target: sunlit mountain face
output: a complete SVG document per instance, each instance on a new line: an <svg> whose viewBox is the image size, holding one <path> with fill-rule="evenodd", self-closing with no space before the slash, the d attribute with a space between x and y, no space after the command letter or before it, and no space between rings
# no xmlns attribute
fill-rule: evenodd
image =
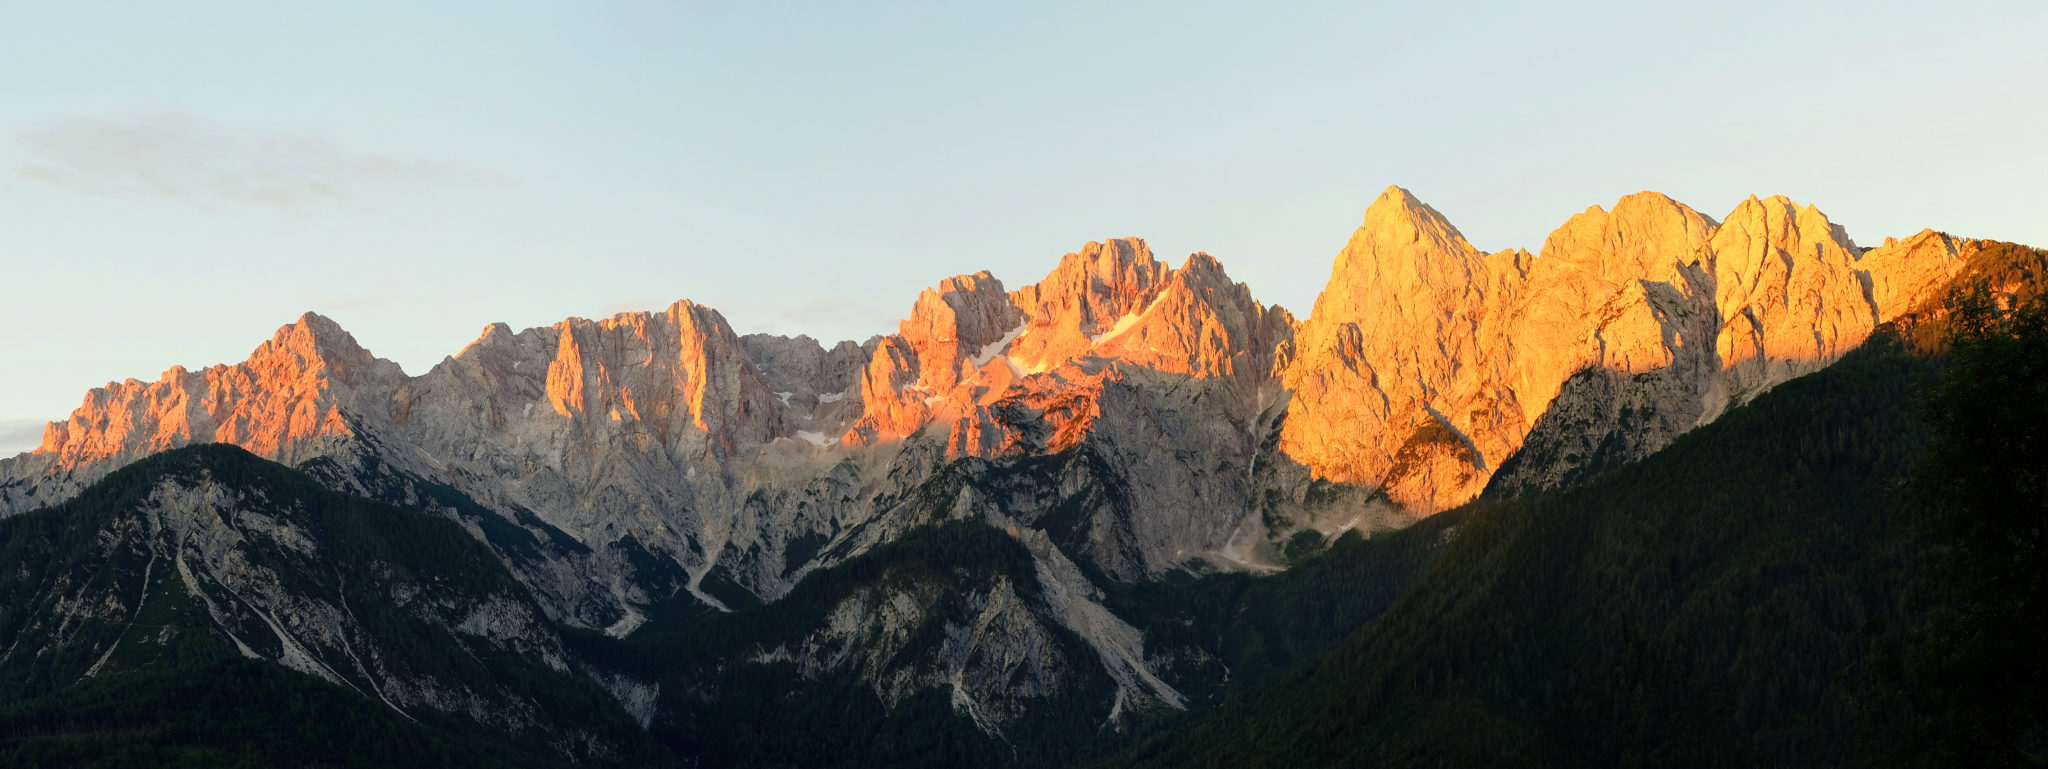
<svg viewBox="0 0 2048 769"><path fill-rule="evenodd" d="M946 278L917 296L895 334L826 346L810 338L744 334L699 303L516 331L501 323L423 374L374 356L331 319L307 312L239 362L98 387L32 451L0 463L0 703L0 763L274 759L295 729L279 702L344 715L386 745L337 753L349 763L1044 766L1205 761L1193 745L1246 761L1368 761L1367 736L1417 764L1457 739L1455 728L1273 732L1240 741L1221 725L1248 712L1378 715L1404 709L1476 724L1467 750L1535 750L1534 763L1569 763L1574 754L1711 763L1854 763L1863 685L1752 663L1750 649L1802 666L1865 670L1928 606L1930 545L1913 537L1895 487L1935 438L1912 404L1940 376L1950 317L1966 305L2012 316L2039 292L2042 251L1929 231L1866 249L1813 206L1751 196L1718 220L1650 191L1570 217L1536 252L1480 252L1438 210L1391 186L1366 211L1305 318L1265 303L1206 252L1169 263L1135 237L1092 242L1015 289L987 271ZM1625 703L1598 681L1632 680L1665 721L1602 743L1592 732ZM1751 602L1777 613L1711 639L1694 633ZM1803 569L1771 539L1809 544L1824 562ZM1648 624L1600 625L1596 599ZM187 711L160 718L117 706L128 700ZM1766 721L1819 714L1747 742ZM1699 666L1736 671L1724 691ZM1355 681L1358 699L1333 694L1328 681ZM1680 724L1725 741L1680 740Z"/></svg>

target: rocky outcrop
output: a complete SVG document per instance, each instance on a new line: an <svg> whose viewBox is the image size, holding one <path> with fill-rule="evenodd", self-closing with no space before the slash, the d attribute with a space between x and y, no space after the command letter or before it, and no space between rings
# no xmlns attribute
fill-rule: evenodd
<svg viewBox="0 0 2048 769"><path fill-rule="evenodd" d="M1177 269L1158 261L1141 240L1123 239L1092 243L1066 256L1044 280L1004 295L999 282L984 273L952 279L923 294L898 334L881 339L862 376L863 417L844 437L844 445L867 447L941 439L947 459L980 458L1008 461L1087 450L1084 476L1125 492L1081 503L1101 537L1094 545L1076 545L1099 569L1126 578L1141 578L1192 560L1216 561L1229 568L1274 566L1267 539L1314 526L1382 528L1401 523L1380 508L1320 516L1301 512L1301 489L1273 490L1252 470L1287 401L1275 371L1293 336L1294 319L1283 309L1261 305L1208 254L1193 254ZM1267 463L1291 462L1276 454Z"/></svg>
<svg viewBox="0 0 2048 769"><path fill-rule="evenodd" d="M1716 231L1709 247L1716 278L1716 304L1722 323L1715 347L1724 373L1708 404L1706 418L1717 416L1731 403L1742 403L1772 385L1828 365L1870 336L1882 312L1871 293L1872 278L1855 264L1861 253L1844 231L1811 206L1801 208L1780 195L1760 202L1754 195L1736 208Z"/></svg>
<svg viewBox="0 0 2048 769"><path fill-rule="evenodd" d="M809 570L885 540L849 532L901 531L873 525L946 461L970 457L1011 460L1097 447L1091 476L1114 488L1144 490L1084 510L1117 545L1083 548L1108 572L1135 579L1196 559L1234 568L1271 566L1268 528L1289 534L1322 518L1287 515L1304 498L1296 478L1285 492L1260 486L1271 473L1232 469L1287 464L1265 444L1287 401L1272 373L1295 325L1284 309L1262 306L1211 257L1197 253L1176 270L1154 258L1141 240L1096 242L1069 256L1044 280L1013 293L987 272L952 278L921 295L897 334L828 350L808 338L738 337L715 311L683 301L661 313L631 313L516 332L500 323L425 374L410 378L363 350L326 319L310 316L233 370L294 371L189 396L265 425L269 409L293 409L321 417L288 441L178 428L169 407L88 406L74 422L119 415L149 428L100 429L95 440L129 455L40 452L7 461L0 499L17 511L65 495L89 477L155 449L207 440L243 443L266 457L300 465L337 488L439 511L494 545L558 620L625 633L640 622L639 608L686 590L710 605L726 601L700 588L706 579L771 600ZM306 362L281 366L272 348L305 337ZM1390 526L1401 519L1352 512L1341 525ZM177 389L173 378L132 390Z"/></svg>
<svg viewBox="0 0 2048 769"><path fill-rule="evenodd" d="M372 356L334 322L313 312L280 329L241 363L193 371L174 366L153 383L131 379L91 390L69 418L47 426L42 445L34 452L0 462L0 476L13 482L0 487L0 515L62 501L112 470L154 453L192 443L232 443L280 461L294 463L316 457L357 436L361 428L350 416L375 412L404 376L395 363Z"/></svg>
<svg viewBox="0 0 2048 769"><path fill-rule="evenodd" d="M1022 323L1024 316L1010 301L1001 282L986 272L953 277L919 295L909 318L901 322L898 334L882 338L861 378L862 417L842 439L855 446L902 439L943 415L954 413L1010 381L983 351L1015 337L1008 332Z"/></svg>
<svg viewBox="0 0 2048 769"><path fill-rule="evenodd" d="M243 363L96 389L73 418L52 426L42 450L0 463L0 511L18 511L63 498L112 467L184 442L223 441L311 469L339 487L430 507L445 486L545 545L519 569L561 618L624 632L636 622L634 607L678 589L719 604L699 583L709 576L771 599L830 553L849 553L940 466L972 457L1004 464L1047 455L1087 459L1066 476L1114 490L1083 506L1095 544L1070 546L1103 572L1134 579L1200 560L1227 568L1276 567L1272 542L1303 532L1400 525L1384 504L1422 514L1471 499L1529 445L1498 489L1547 488L1611 461L1629 461L1783 380L1825 366L1890 318L1931 297L1978 246L1931 232L1864 253L1818 210L1780 198L1746 200L1721 223L1662 195L1644 192L1572 217L1535 254L1478 251L1443 215L1397 187L1376 199L1333 265L1329 283L1305 322L1256 300L1205 253L1172 268L1134 237L1093 242L1063 257L1043 279L1012 291L987 271L950 278L920 294L895 334L827 348L806 337L738 336L714 310L693 304L517 332L500 324L426 374L409 379L315 314L287 327ZM495 529L446 504L487 538ZM1308 494L1332 482L1347 492Z"/></svg>
<svg viewBox="0 0 2048 769"><path fill-rule="evenodd" d="M1595 207L1573 217L1547 240L1512 324L1509 345L1518 353L1508 366L1530 433L1512 436L1514 468L1499 470L1530 478L1575 477L1642 456L1698 423L1706 393L1715 386L1721 368L1710 344L1718 329L1711 264L1702 253L1716 223L1690 208L1657 193L1641 193L1618 200L1612 212ZM1524 456L1523 442L1541 442L1543 450ZM1497 483L1495 489L1517 488L1540 481Z"/></svg>
<svg viewBox="0 0 2048 769"><path fill-rule="evenodd" d="M1399 501L1433 509L1485 479L1486 471L1513 449L1524 414L1507 377L1507 327L1530 260L1520 251L1486 255L1473 248L1443 216L1399 188L1390 188L1374 202L1333 267L1330 282L1299 331L1281 379L1294 394L1281 435L1280 449L1324 479L1396 488Z"/></svg>
<svg viewBox="0 0 2048 769"><path fill-rule="evenodd" d="M1955 276L1971 243L1928 232L1866 254L1818 210L1780 197L1745 200L1720 223L1660 194L1644 192L1574 216L1548 238L1538 258L1516 251L1487 255L1475 250L1439 213L1392 187L1375 202L1334 265L1331 281L1300 331L1282 377L1295 396L1280 447L1322 477L1381 488L1398 503L1426 512L1462 502L1489 486L1504 460L1533 445L1495 489L1546 488L1610 463L1632 461L1778 383L1828 365Z"/></svg>
<svg viewBox="0 0 2048 769"><path fill-rule="evenodd" d="M1147 244L1133 237L1088 243L1082 250L1066 255L1044 280L1013 292L1011 299L1031 321L1022 335L1004 353L1017 367L1029 371L1043 371L1092 350L1098 340L1119 332L1119 325L1137 317L1156 297L1169 272L1166 264L1154 258Z"/></svg>
<svg viewBox="0 0 2048 769"><path fill-rule="evenodd" d="M1924 230L1905 239L1886 238L1883 244L1864 253L1858 264L1870 277L1871 299L1878 309L1880 323L1890 322L1906 312L1937 302L1950 282L1986 244L1982 241L1957 238L1931 230Z"/></svg>
<svg viewBox="0 0 2048 769"><path fill-rule="evenodd" d="M394 392L388 412L392 423L428 446L475 444L488 435L513 438L494 441L538 448L545 458L557 459L565 441L581 444L611 439L685 458L717 452L729 454L788 433L792 419L723 319L711 309L681 301L662 314L626 313L598 322L577 319L515 335L502 324L492 326L462 352Z"/></svg>
<svg viewBox="0 0 2048 769"><path fill-rule="evenodd" d="M528 746L555 746L559 757L605 757L644 740L621 715L588 706L604 696L570 669L570 654L544 614L490 551L444 521L312 486L302 476L229 446L197 446L151 457L86 492L92 501L8 530L4 547L22 557L11 564L0 641L0 666L8 680L68 683L140 672L159 675L235 656L269 661L352 691L414 720L454 717Z"/></svg>
<svg viewBox="0 0 2048 769"><path fill-rule="evenodd" d="M1490 477L1483 492L1489 495L1512 496L1539 490L1576 486L1605 471L1640 460L1666 446L1681 435L1700 424L1705 406L1698 379L1682 375L1684 371L1669 369L1633 374L1596 366L1585 368L1568 378L1518 450Z"/></svg>
<svg viewBox="0 0 2048 769"><path fill-rule="evenodd" d="M882 339L874 336L865 344L842 340L829 350L808 336L787 337L763 334L750 334L740 337L746 354L755 363L771 390L800 422L799 431L824 437L842 435L861 414L860 373Z"/></svg>
<svg viewBox="0 0 2048 769"><path fill-rule="evenodd" d="M1259 302L1206 253L1169 266L1134 237L1093 242L1066 256L1040 281L1012 290L987 271L952 277L921 293L894 334L827 347L807 337L739 336L716 311L693 303L518 331L495 323L463 350L415 378L369 353L329 320L308 313L239 363L95 389L35 452L0 461L0 515L61 501L118 467L186 443L227 442L299 468L330 487L433 512L456 523L524 584L527 605L490 595L417 607L435 625L564 671L559 644L530 632L550 620L627 636L660 611L740 608L783 599L807 577L846 564L943 523L964 521L1008 547L1001 574L952 565L913 580L856 585L834 599L791 602L821 612L745 656L712 655L702 691L663 691L618 671L584 669L645 725L691 706L746 663L872 690L889 707L936 688L977 728L998 736L1028 713L1086 691L1088 729L1142 707L1183 705L1098 580L1145 580L1177 569L1273 571L1343 531L1390 529L1474 497L1566 486L1644 456L1778 383L1828 365L1890 320L1934 307L1984 244L1927 232L1865 252L1814 207L1750 197L1720 222L1657 193L1641 193L1573 216L1532 253L1479 251L1438 211L1391 187L1364 213L1307 320ZM368 641L324 597L341 585L273 591L245 547L319 549L321 539L250 499L200 499L184 490L151 496L149 562L205 572L186 592L246 608L214 620L255 654L369 692L407 713L425 707L518 728L521 703L396 674L350 655ZM394 583L390 589L423 596L434 586Z"/></svg>

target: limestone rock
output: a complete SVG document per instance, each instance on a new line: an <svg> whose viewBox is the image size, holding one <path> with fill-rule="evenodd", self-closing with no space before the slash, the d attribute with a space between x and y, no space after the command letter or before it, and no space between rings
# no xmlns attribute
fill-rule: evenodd
<svg viewBox="0 0 2048 769"><path fill-rule="evenodd" d="M48 425L39 450L0 466L0 472L38 487L14 490L0 497L0 515L60 501L112 470L153 453L192 443L229 442L282 462L302 462L355 435L358 429L347 417L375 407L404 377L397 364L373 356L331 320L308 312L294 323L284 326L239 364L214 366L198 371L173 366L156 383L128 380L92 390L69 418Z"/></svg>
<svg viewBox="0 0 2048 769"><path fill-rule="evenodd" d="M1857 265L1870 276L1871 294L1878 311L1878 322L1888 322L1907 312L1937 299L1950 280L1983 246L1981 241L1956 238L1931 230L1924 230L1903 240L1888 237L1882 246L1865 251Z"/></svg>
<svg viewBox="0 0 2048 769"><path fill-rule="evenodd" d="M1281 438L1281 450L1325 479L1373 486L1410 481L1395 499L1433 510L1484 483L1486 469L1514 447L1503 439L1521 433L1521 409L1507 385L1504 337L1513 297L1517 295L1527 258L1520 254L1485 255L1472 246L1443 216L1400 188L1391 186L1375 201L1335 262L1329 283L1296 337L1293 355L1281 377L1293 396Z"/></svg>
<svg viewBox="0 0 2048 769"><path fill-rule="evenodd" d="M873 337L866 346L846 339L828 350L809 336L786 337L764 334L750 334L740 337L747 355L761 372L769 388L801 423L798 430L823 436L842 434L860 414L859 375L882 337Z"/></svg>
<svg viewBox="0 0 2048 769"><path fill-rule="evenodd" d="M1868 277L1855 268L1861 252L1841 229L1812 206L1801 208L1781 195L1762 201L1752 196L1737 207L1715 233L1711 246L1716 278L1716 305L1723 322L1715 347L1726 372L1707 407L1708 420L1725 410L1730 401L1741 403L1774 384L1824 367L1863 341L1874 330L1880 314L1871 297Z"/></svg>
<svg viewBox="0 0 2048 769"><path fill-rule="evenodd" d="M1013 292L1011 299L1030 320L1027 330L1011 344L1007 356L1026 370L1045 370L1090 350L1098 338L1114 333L1118 325L1139 314L1156 296L1168 273L1167 264L1154 258L1147 244L1135 238L1124 238L1089 243L1079 252L1067 254L1044 280Z"/></svg>
<svg viewBox="0 0 2048 769"><path fill-rule="evenodd" d="M1012 330L1023 323L1024 316L1012 303L1001 282L986 272L953 277L920 294L909 318L900 323L898 334L881 339L860 381L864 415L842 439L855 446L905 438L939 416L955 413L989 393L991 383L969 388L962 386L990 367L985 349L1006 343Z"/></svg>
<svg viewBox="0 0 2048 769"><path fill-rule="evenodd" d="M627 633L637 621L634 607L686 591L715 606L706 578L773 600L811 569L869 547L913 526L910 500L944 484L943 469L971 461L993 473L1052 472L1057 488L958 498L962 508L1035 525L1034 505L1072 511L1060 548L1118 578L1140 579L1187 563L1262 570L1285 563L1272 545L1301 533L1381 528L1465 501L1484 489L1546 488L1640 456L1778 382L1828 364L1882 323L1936 294L1978 246L1929 232L1864 253L1818 210L1780 198L1746 200L1721 223L1654 192L1574 215L1535 254L1479 251L1440 213L1394 186L1367 209L1306 321L1259 302L1206 253L1171 267L1135 237L1095 241L1066 256L1040 281L1012 290L988 272L951 277L919 295L895 334L828 348L806 337L738 336L714 310L693 304L516 332L500 323L423 375L409 378L315 314L285 328L242 363L96 389L72 418L51 426L40 451L0 461L0 514L58 501L119 464L182 443L223 440L307 469L334 486L443 512L494 544L558 619ZM447 488L482 507L472 511L436 491Z"/></svg>
<svg viewBox="0 0 2048 769"><path fill-rule="evenodd" d="M1965 243L1928 232L1866 255L1817 209L1779 197L1746 200L1721 223L1657 193L1639 193L1574 216L1547 239L1538 259L1515 251L1483 256L1440 215L1397 187L1377 199L1335 263L1330 282L1283 362L1283 379L1294 394L1280 448L1319 477L1378 488L1406 507L1426 512L1462 502L1486 487L1501 461L1539 440L1541 457L1524 457L1498 489L1541 488L1583 475L1590 465L1634 460L1780 382L1826 366L1956 274ZM1591 449L1602 445L1621 447L1618 460Z"/></svg>

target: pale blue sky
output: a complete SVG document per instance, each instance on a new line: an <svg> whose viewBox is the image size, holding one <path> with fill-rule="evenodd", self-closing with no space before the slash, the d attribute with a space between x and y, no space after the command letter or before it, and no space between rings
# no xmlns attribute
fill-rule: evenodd
<svg viewBox="0 0 2048 769"><path fill-rule="evenodd" d="M1816 203L1866 245L1928 227L2048 246L2048 2L1640 3L1033 3L1002 11L981 3L420 3L117 3L0 1L0 362L0 452L21 450L102 382L236 360L308 308L335 317L372 350L419 374L497 320L524 327L693 299L719 308L741 332L806 333L829 340L889 332L920 289L952 274L990 269L1012 287L1033 281L1085 241L1136 234L1171 262L1205 249L1263 298L1305 315L1361 211L1386 184L1402 184L1445 213L1481 248L1535 247L1570 214L1644 188L1662 190L1718 218L1751 192Z"/></svg>

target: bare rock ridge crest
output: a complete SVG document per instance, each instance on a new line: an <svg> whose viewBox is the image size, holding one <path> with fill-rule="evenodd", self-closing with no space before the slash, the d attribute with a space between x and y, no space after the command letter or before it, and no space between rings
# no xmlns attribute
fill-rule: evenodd
<svg viewBox="0 0 2048 769"><path fill-rule="evenodd" d="M367 352L331 320L309 312L237 363L98 387L30 453L0 461L0 515L56 503L121 465L180 444L224 441L305 468L337 487L425 504L432 484L456 490L557 549L514 565L556 619L628 633L646 604L680 590L718 606L702 584L710 574L770 601L811 569L859 553L921 522L914 491L954 464L992 469L1034 458L1064 459L1054 485L1007 491L960 487L946 515L1062 532L1046 558L1084 562L1114 578L1138 579L1193 562L1224 569L1282 567L1279 544L1301 533L1386 528L1468 500L1490 485L1511 490L1555 485L1599 435L1625 433L1637 457L1776 384L1827 365L1950 279L1980 244L1929 231L1865 251L1818 210L1780 197L1744 200L1720 222L1655 192L1571 216L1537 252L1480 252L1442 214L1394 186L1369 206L1306 320L1259 302L1213 258L1198 252L1172 267L1134 237L1087 243L1036 283L1012 289L987 271L949 278L920 294L894 334L827 348L808 338L737 334L716 310L691 303L516 332L496 323L462 351L417 377ZM1530 444L1542 445L1549 462L1504 464ZM1059 506L1082 514L1054 525L1042 511ZM682 575L656 579L649 558Z"/></svg>
<svg viewBox="0 0 2048 769"><path fill-rule="evenodd" d="M1442 509L1475 496L1552 411L1578 397L1564 388L1576 373L1620 375L1602 399L1640 401L1662 417L1644 454L1782 381L1826 366L1947 282L1979 245L1930 231L1865 252L1816 209L1779 197L1745 200L1721 222L1657 193L1631 194L1608 211L1596 206L1574 216L1548 237L1539 256L1515 249L1487 255L1474 248L1442 216L1400 188L1390 188L1376 201L1338 259L1327 287L1296 334L1295 355L1279 374L1293 397L1280 444L1282 452L1310 466L1318 477L1381 487L1395 501L1422 511ZM1539 477L1513 484L1546 486Z"/></svg>
<svg viewBox="0 0 2048 769"><path fill-rule="evenodd" d="M239 362L98 387L31 452L0 460L0 516L61 502L123 465L187 443L230 442L347 492L430 511L458 523L506 564L548 620L624 636L661 611L776 601L807 575L944 520L981 521L1024 544L1039 591L1017 592L1006 575L978 585L868 585L752 662L790 661L810 675L855 668L891 703L923 689L947 689L952 708L992 735L1070 680L1063 671L1086 662L1115 688L1108 717L1186 703L1148 655L1143 632L1108 610L1101 580L1142 580L1178 568L1264 571L1286 567L1302 542L1400 526L1481 494L1553 487L1649 453L1774 385L1828 365L1894 318L1926 307L1986 244L1928 231L1865 251L1814 207L1751 197L1720 221L1648 191L1573 216L1534 253L1478 251L1441 213L1392 186L1367 209L1306 320L1260 302L1206 253L1170 265L1135 237L1087 243L1036 283L1013 288L987 272L951 277L920 293L894 334L827 347L809 338L738 334L716 310L692 303L514 332L502 323L418 377L374 356L331 320L308 312ZM967 607L945 645L904 657L891 644L939 605ZM655 695L646 681L600 680L644 724ZM264 527L243 502L188 506L210 521ZM1085 652L1047 652L1058 638L1078 638ZM437 700L397 696L394 709Z"/></svg>

